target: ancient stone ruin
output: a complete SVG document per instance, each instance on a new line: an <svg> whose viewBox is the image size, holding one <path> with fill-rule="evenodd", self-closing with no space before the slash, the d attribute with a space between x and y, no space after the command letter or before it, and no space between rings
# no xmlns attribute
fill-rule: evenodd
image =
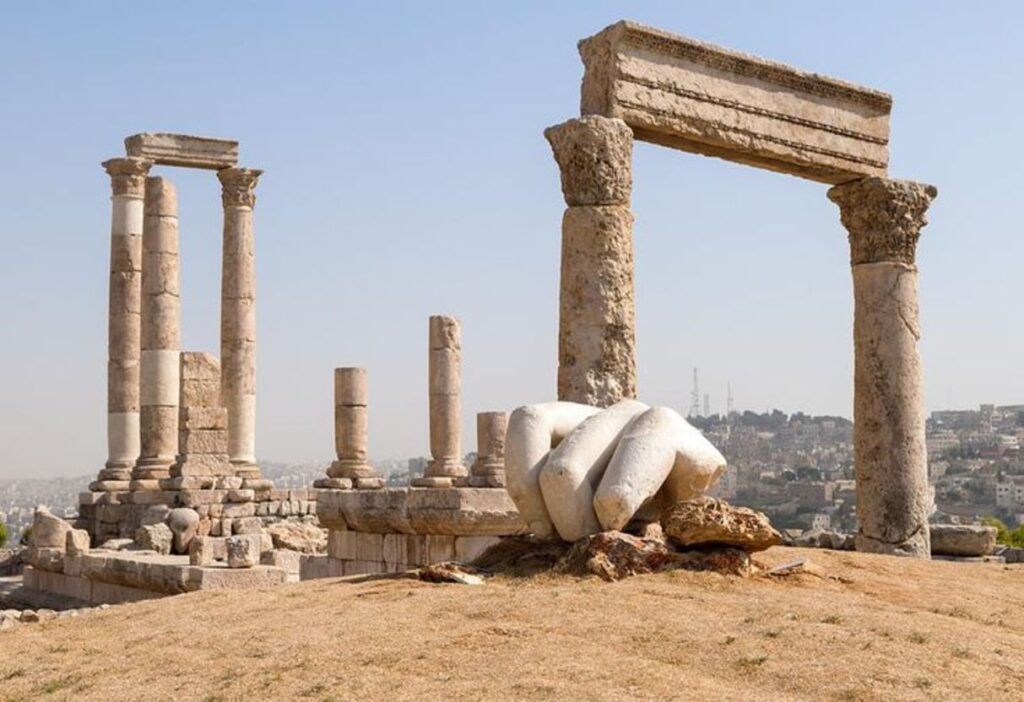
<svg viewBox="0 0 1024 702"><path fill-rule="evenodd" d="M826 195L840 207L841 220L849 233L855 304L854 334L855 374L854 435L860 529L857 539L858 550L928 557L931 502L927 476L918 317L916 247L927 209L937 191L933 186L888 178L890 95L623 20L579 43L584 69L580 116L545 131L561 171L562 189L567 207L563 217L559 337L558 399L603 407L637 396L636 380L631 197L632 139L768 169L833 185Z"/></svg>
<svg viewBox="0 0 1024 702"><path fill-rule="evenodd" d="M25 586L90 603L122 601L209 588L263 586L301 578L398 572L445 561L472 561L499 544L523 543L534 553L555 543L564 568L579 564L603 577L674 567L709 567L740 575L750 570L749 553L778 543L780 537L762 516L704 497L727 468L721 453L675 411L637 401L631 149L635 139L823 182L849 234L855 306L855 446L859 519L858 550L928 557L930 500L926 472L915 249L935 187L888 178L890 95L628 22L620 22L579 43L584 66L580 116L544 131L561 173L563 198L557 401L477 414L477 459L465 466L460 433L462 328L455 317L432 316L427 331L430 461L409 486L386 485L367 455L370 419L368 369L350 366L334 369L334 459L310 489L281 492L261 476L255 453L256 348L253 210L259 170L239 167L235 141L170 134L139 134L126 139L126 156L103 163L112 183L108 384L108 460L81 500L78 523L69 525L40 509L33 532ZM214 169L221 184L224 210L220 356L181 350L177 195L170 179L148 175L154 165ZM300 522L272 524L286 515L306 518ZM946 550L975 548L960 541Z"/></svg>

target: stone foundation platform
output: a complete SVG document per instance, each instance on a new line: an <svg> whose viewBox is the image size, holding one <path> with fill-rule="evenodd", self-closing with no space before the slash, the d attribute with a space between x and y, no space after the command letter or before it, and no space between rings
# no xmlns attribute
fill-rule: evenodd
<svg viewBox="0 0 1024 702"><path fill-rule="evenodd" d="M108 539L131 538L142 523L145 512L155 506L194 508L200 515L200 535L231 536L234 520L258 517L264 526L284 519L316 515L316 502L319 490L309 488L286 490L273 489L270 481L259 481L260 488L232 489L191 489L156 491L86 492L79 495L79 517L74 526L89 531L93 545L99 545Z"/></svg>
<svg viewBox="0 0 1024 702"><path fill-rule="evenodd" d="M329 530L327 556L303 556L301 568L301 579L400 572L432 563L455 560L470 561L504 536L523 534L528 531L508 493L501 488L423 488L410 487L379 490L321 490L317 503L317 514L321 525Z"/></svg>
<svg viewBox="0 0 1024 702"><path fill-rule="evenodd" d="M56 595L91 605L123 603L203 590L235 589L242 590L275 586L288 582L288 573L282 568L265 565L242 569L231 569L221 562L205 566L191 566L188 556L164 556L149 552L96 551L85 554L64 556L63 573L26 566L23 576L23 587L28 590Z"/></svg>

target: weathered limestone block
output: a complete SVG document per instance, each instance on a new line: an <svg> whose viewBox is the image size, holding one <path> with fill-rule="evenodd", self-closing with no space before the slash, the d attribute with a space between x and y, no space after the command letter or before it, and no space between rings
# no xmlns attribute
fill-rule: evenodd
<svg viewBox="0 0 1024 702"><path fill-rule="evenodd" d="M146 550L151 550L162 555L167 555L171 553L174 535L170 528L165 524L159 524L140 526L135 533L135 542L139 548Z"/></svg>
<svg viewBox="0 0 1024 702"><path fill-rule="evenodd" d="M90 537L89 532L83 529L70 529L66 534L66 541L65 550L67 555L73 557L89 553L90 549Z"/></svg>
<svg viewBox="0 0 1024 702"><path fill-rule="evenodd" d="M323 553L327 544L327 531L312 523L287 521L274 523L266 527L265 531L271 536L275 548L285 549L302 553Z"/></svg>
<svg viewBox="0 0 1024 702"><path fill-rule="evenodd" d="M605 530L620 530L626 526L643 505L661 490L665 504L671 505L681 501L700 497L717 482L726 469L726 460L714 446L679 414L670 408L660 407L651 409L635 418L624 431L595 492L593 506L601 528Z"/></svg>
<svg viewBox="0 0 1024 702"><path fill-rule="evenodd" d="M526 533L526 527L514 503L505 491L471 488L432 489L428 490L412 488L406 503L408 523L414 533L441 535L507 535Z"/></svg>
<svg viewBox="0 0 1024 702"><path fill-rule="evenodd" d="M556 448L552 449L539 477L541 492L550 517L560 537L571 542L602 530L594 509L594 492L604 473L626 426L636 417L648 409L648 405L632 400L624 400L582 421Z"/></svg>
<svg viewBox="0 0 1024 702"><path fill-rule="evenodd" d="M915 252L921 228L927 224L926 210L938 191L930 185L879 178L867 178L831 188L827 196L840 207L842 221L849 233L855 298L854 317L855 366L854 391L854 450L857 482L858 550L929 558L930 552L927 518L934 509L928 483L921 361L917 345L920 337Z"/></svg>
<svg viewBox="0 0 1024 702"><path fill-rule="evenodd" d="M226 541L228 568L250 568L259 565L261 549L261 540L258 534L247 534L228 537Z"/></svg>
<svg viewBox="0 0 1024 702"><path fill-rule="evenodd" d="M34 513L30 541L30 546L37 548L55 548L62 551L66 548L67 534L72 528L68 522L52 514L46 506L38 506Z"/></svg>
<svg viewBox="0 0 1024 702"><path fill-rule="evenodd" d="M932 555L939 555L961 557L979 557L991 554L995 550L997 533L995 527L966 525L946 525L932 524L930 528L930 543Z"/></svg>
<svg viewBox="0 0 1024 702"><path fill-rule="evenodd" d="M632 185L632 158L633 134L628 125L620 119L593 115L571 120L545 130L544 135L550 143L561 172L563 197L569 207L603 205L629 205Z"/></svg>
<svg viewBox="0 0 1024 702"><path fill-rule="evenodd" d="M236 166L238 161L238 142L234 140L167 133L141 133L125 138L126 153L130 156L148 159L158 164L217 170Z"/></svg>
<svg viewBox="0 0 1024 702"><path fill-rule="evenodd" d="M197 536L190 541L189 550L189 559L190 565L197 566L205 566L212 565L215 559L214 538L210 537Z"/></svg>
<svg viewBox="0 0 1024 702"><path fill-rule="evenodd" d="M509 419L506 441L506 476L508 493L517 507L521 517L531 532L540 538L550 538L556 533L541 492L539 479L550 452L577 426L588 417L600 412L599 408L571 402L552 402L521 407L513 411Z"/></svg>
<svg viewBox="0 0 1024 702"><path fill-rule="evenodd" d="M665 535L674 543L683 548L697 548L714 546L735 548L750 552L765 550L781 542L781 536L772 526L764 514L747 508L735 507L716 499L706 497L678 503L663 516L661 522Z"/></svg>
<svg viewBox="0 0 1024 702"><path fill-rule="evenodd" d="M892 101L888 94L729 50L624 20L579 43L580 52L585 67L581 104L582 114L621 118L631 127L637 139L826 182L840 183L862 176L885 175L888 161L889 118Z"/></svg>

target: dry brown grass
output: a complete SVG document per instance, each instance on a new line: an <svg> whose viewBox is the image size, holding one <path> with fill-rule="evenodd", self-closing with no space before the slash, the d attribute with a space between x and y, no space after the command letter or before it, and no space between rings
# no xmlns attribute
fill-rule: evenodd
<svg viewBox="0 0 1024 702"><path fill-rule="evenodd" d="M77 618L23 626L0 634L0 698L7 700L65 699L230 700L308 699L312 700L641 699L790 700L1024 699L1024 566L930 563L855 554L775 548L760 559L772 564L807 556L825 577L803 574L779 580L729 578L713 574L679 572L634 578L617 583L549 577L521 580L497 578L482 587L430 585L404 579L354 583L324 579L267 591L200 593L119 607Z"/></svg>

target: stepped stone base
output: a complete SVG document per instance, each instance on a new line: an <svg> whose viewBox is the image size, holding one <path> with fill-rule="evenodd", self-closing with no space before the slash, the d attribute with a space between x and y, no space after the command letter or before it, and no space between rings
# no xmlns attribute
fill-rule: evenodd
<svg viewBox="0 0 1024 702"><path fill-rule="evenodd" d="M329 530L327 555L302 557L300 573L303 580L318 578L402 572L429 564L454 560L470 562L503 536L525 534L527 529L507 492L502 489L472 488L422 488L412 487L377 490L321 490L316 504L319 522Z"/></svg>

